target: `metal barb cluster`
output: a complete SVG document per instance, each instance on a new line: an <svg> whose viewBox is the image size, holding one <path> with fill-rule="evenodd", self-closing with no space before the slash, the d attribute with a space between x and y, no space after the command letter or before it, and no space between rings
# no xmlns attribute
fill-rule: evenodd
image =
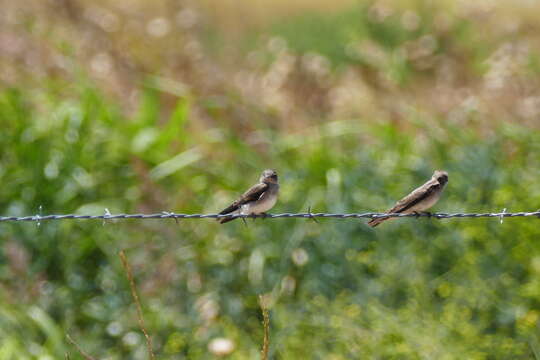
<svg viewBox="0 0 540 360"><path fill-rule="evenodd" d="M338 213L312 213L311 211L304 213L292 213L249 215L235 215L234 218L306 218L315 220L317 218L336 218L340 219L355 218L365 218L372 219L377 218L418 217L432 217L437 219L458 218L486 218L493 217L502 219L508 217L536 217L540 219L540 211L508 213L505 208L504 212L494 213L420 213L416 214L384 213L346 213L342 214ZM151 214L112 214L107 211L104 215L79 215L75 214L53 215L10 216L0 216L0 222L34 221L39 224L44 221L55 220L98 220L133 219L185 219L228 218L232 215L206 214L186 214L166 212Z"/></svg>

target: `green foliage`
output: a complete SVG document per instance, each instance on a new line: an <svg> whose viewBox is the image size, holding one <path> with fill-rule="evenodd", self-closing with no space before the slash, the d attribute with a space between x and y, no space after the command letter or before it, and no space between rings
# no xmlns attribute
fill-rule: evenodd
<svg viewBox="0 0 540 360"><path fill-rule="evenodd" d="M4 250L0 270L3 285L0 324L2 358L61 357L64 351L73 352L62 336L68 332L96 357L124 358L145 351L125 278L116 251L127 248L142 295L146 319L161 358L206 358L206 344L212 336L229 336L237 345L236 358L251 358L259 349L262 337L257 294L273 293L271 352L272 357L352 358L357 357L453 358L526 357L532 353L528 343L537 342L539 247L540 228L534 219L507 219L502 225L496 220L393 220L372 231L361 221L321 220L319 225L299 219L249 221L246 227L240 220L223 227L212 221L150 221L105 223L77 221L1 224L0 231ZM195 146L186 127L189 103L181 99L165 123L157 124L159 95L151 89L131 119L123 118L97 91L85 88L68 99L26 95L20 90L6 90L1 93L0 121L4 129L2 138L1 205L3 214L34 214L42 204L44 213L124 211L216 211L256 179L260 170L270 166L280 170L283 196L274 211L351 211L385 210L396 199L429 177L434 168L449 170L450 182L437 211L535 210L538 206L540 194L536 185L538 169L531 156L539 152L540 135L516 124L501 124L488 139L469 129L442 122L437 136L428 122L416 121L411 136L403 136L394 126L363 123L361 119L329 122L309 130L302 138L261 127L261 132L272 145L269 153L245 157L246 152L258 151L233 137L221 136L209 146Z"/></svg>

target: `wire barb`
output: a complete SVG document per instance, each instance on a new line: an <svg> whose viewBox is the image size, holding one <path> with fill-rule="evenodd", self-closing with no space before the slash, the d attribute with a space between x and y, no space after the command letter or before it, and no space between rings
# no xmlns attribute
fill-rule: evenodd
<svg viewBox="0 0 540 360"><path fill-rule="evenodd" d="M106 220L110 218L112 215L107 207L106 209L105 207L104 212L102 224L102 226L105 226L106 222Z"/></svg>
<svg viewBox="0 0 540 360"><path fill-rule="evenodd" d="M41 218L43 206L41 204L38 208L39 213L34 216L34 220L38 222L37 223L36 225L39 227L41 224Z"/></svg>
<svg viewBox="0 0 540 360"><path fill-rule="evenodd" d="M166 216L164 217L173 217L177 225L179 224L179 220L178 219L175 215L175 214L170 212L164 211L162 211L162 214Z"/></svg>
<svg viewBox="0 0 540 360"><path fill-rule="evenodd" d="M308 217L314 221L315 223L319 224L319 221L315 218L317 217L314 217L312 212L311 211L311 206L308 206Z"/></svg>

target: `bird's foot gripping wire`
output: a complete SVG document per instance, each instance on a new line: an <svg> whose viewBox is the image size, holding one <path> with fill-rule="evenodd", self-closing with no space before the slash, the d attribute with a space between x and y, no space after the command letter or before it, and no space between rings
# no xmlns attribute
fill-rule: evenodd
<svg viewBox="0 0 540 360"><path fill-rule="evenodd" d="M419 212L415 211L411 214L414 214L416 218L419 218L421 216L425 216L429 218L433 217L433 214L431 212L425 211Z"/></svg>

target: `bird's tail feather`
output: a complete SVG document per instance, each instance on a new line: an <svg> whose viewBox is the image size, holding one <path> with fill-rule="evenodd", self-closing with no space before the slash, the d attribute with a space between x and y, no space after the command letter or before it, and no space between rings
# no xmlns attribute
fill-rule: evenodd
<svg viewBox="0 0 540 360"><path fill-rule="evenodd" d="M232 221L238 218L234 216L241 214L240 210L236 210L231 212L230 212L226 215L230 215L230 217L228 217L218 218L217 220L222 224ZM220 215L224 215L223 211Z"/></svg>
<svg viewBox="0 0 540 360"><path fill-rule="evenodd" d="M391 219L389 218L373 218L375 219L370 220L367 224L372 227L375 227L381 223L385 221Z"/></svg>
<svg viewBox="0 0 540 360"><path fill-rule="evenodd" d="M232 221L238 218L236 217L233 216L229 217L219 218L218 221L222 224Z"/></svg>

